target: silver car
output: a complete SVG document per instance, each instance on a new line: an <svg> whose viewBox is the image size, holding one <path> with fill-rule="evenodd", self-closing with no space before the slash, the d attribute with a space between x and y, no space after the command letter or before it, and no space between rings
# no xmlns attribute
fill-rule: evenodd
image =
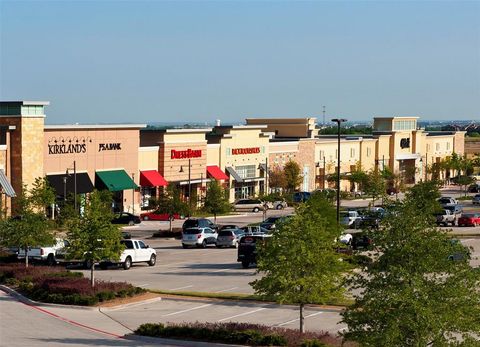
<svg viewBox="0 0 480 347"><path fill-rule="evenodd" d="M241 199L237 201L236 201L234 205L235 212L236 211L241 211L258 212L263 210L267 207L265 203L260 200L256 199Z"/></svg>
<svg viewBox="0 0 480 347"><path fill-rule="evenodd" d="M218 235L216 231L212 229L207 227L201 228L189 228L183 231L182 236L182 245L184 249L190 246L202 247L203 248L210 244L216 244L217 237Z"/></svg>
<svg viewBox="0 0 480 347"><path fill-rule="evenodd" d="M218 248L225 247L231 247L238 248L238 245L240 237L244 235L244 231L241 229L236 228L238 229L224 229L220 231L217 238L216 245Z"/></svg>

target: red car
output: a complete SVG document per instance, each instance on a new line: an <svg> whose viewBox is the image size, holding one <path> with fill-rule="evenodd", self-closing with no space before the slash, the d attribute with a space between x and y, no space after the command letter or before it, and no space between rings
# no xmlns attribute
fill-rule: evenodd
<svg viewBox="0 0 480 347"><path fill-rule="evenodd" d="M458 220L458 225L461 226L476 226L480 225L480 213L470 213L466 214L463 214Z"/></svg>
<svg viewBox="0 0 480 347"><path fill-rule="evenodd" d="M169 214L157 211L153 211L151 212L140 213L140 218L145 221L151 220L160 221L170 221ZM177 219L181 219L181 217L179 214L175 214L170 218L173 220Z"/></svg>

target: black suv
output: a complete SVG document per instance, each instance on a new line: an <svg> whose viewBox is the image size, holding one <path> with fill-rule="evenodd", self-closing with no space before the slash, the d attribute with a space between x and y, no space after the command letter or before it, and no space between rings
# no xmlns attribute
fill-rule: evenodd
<svg viewBox="0 0 480 347"><path fill-rule="evenodd" d="M217 232L218 232L219 227L208 219L204 218L191 218L186 220L183 224L182 229L184 232L186 229L195 228L202 228L207 227Z"/></svg>
<svg viewBox="0 0 480 347"><path fill-rule="evenodd" d="M141 221L139 217L130 213L126 212L118 212L120 213L116 213L112 221L111 220L112 224L126 224L132 226L132 225L141 223Z"/></svg>
<svg viewBox="0 0 480 347"><path fill-rule="evenodd" d="M256 258L257 250L256 248L258 243L266 242L272 235L260 234L253 234L249 235L245 235L240 238L238 249L238 254L237 261L242 263L242 268L248 268L251 263L256 263Z"/></svg>

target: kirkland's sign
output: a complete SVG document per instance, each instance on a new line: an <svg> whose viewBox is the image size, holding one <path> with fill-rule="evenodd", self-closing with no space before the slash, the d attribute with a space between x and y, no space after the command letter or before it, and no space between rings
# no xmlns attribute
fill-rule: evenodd
<svg viewBox="0 0 480 347"><path fill-rule="evenodd" d="M202 156L202 152L201 150L197 150L187 149L188 150L183 150L179 151L175 150L171 150L171 159L181 159L198 158Z"/></svg>
<svg viewBox="0 0 480 347"><path fill-rule="evenodd" d="M83 137L79 138L75 137L72 138L68 137L65 138L61 137L57 138L53 137L48 140L48 153L53 155L58 154L74 154L85 153L87 150L87 144L93 141L88 137Z"/></svg>
<svg viewBox="0 0 480 347"><path fill-rule="evenodd" d="M256 154L260 153L260 147L253 147L249 148L240 148L232 149L232 155L251 154Z"/></svg>

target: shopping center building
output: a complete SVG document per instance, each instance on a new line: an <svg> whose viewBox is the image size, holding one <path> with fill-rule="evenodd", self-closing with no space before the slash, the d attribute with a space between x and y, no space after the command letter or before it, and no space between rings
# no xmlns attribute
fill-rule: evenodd
<svg viewBox="0 0 480 347"><path fill-rule="evenodd" d="M31 186L37 177L46 177L56 192L58 201L75 194L81 198L95 189L106 189L113 193L112 209L119 211L139 212L140 208L148 208L149 198L156 196L169 183L175 184L184 198L192 204L198 204L204 196L207 182L213 179L218 180L228 192L230 201L259 195L268 191L268 173L276 167L280 169L290 160L298 162L303 178L298 190L309 191L335 186L327 178L335 172L337 165L337 136L318 136L319 130L315 118L248 118L245 125L218 125L211 128L151 129L141 124L62 125L45 125L45 109L49 102L14 101L0 103L0 178L2 206L10 213L12 201L24 185ZM389 167L393 173L407 173L408 184L427 178L426 167L456 153L464 155L464 132L426 132L417 126L418 117L375 117L373 124L373 133L368 135L341 136L341 171L343 178L360 166L365 171ZM341 183L341 190L352 191L358 189L345 178Z"/></svg>

